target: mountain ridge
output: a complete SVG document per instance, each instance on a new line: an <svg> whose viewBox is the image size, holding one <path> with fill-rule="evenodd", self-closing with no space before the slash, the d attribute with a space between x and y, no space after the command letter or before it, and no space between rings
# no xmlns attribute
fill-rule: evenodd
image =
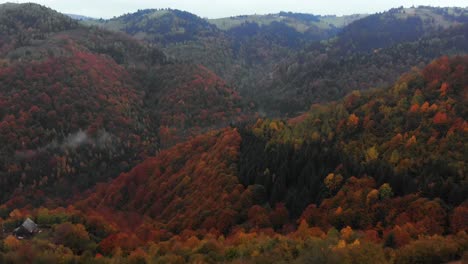
<svg viewBox="0 0 468 264"><path fill-rule="evenodd" d="M144 27L135 35L160 46L170 58L186 62L197 62L209 68L225 79L245 97L252 98L268 115L282 115L305 110L312 103L336 99L353 89L360 89L363 82L357 78L344 80L339 75L338 80L329 79L326 68L319 68L314 65L307 65L319 73L310 73L311 77L286 77L287 84L282 85L283 67L288 75L297 71L303 75L307 70L300 67L305 56L309 56L320 65L325 61L334 62L345 61L358 59L362 63L367 58L379 57L382 49L392 53L402 45L422 46L418 49L428 48L424 41L440 38L447 43L445 47L438 47L438 49L451 50L448 42L459 41L455 44L460 53L467 52L463 47L463 39L458 39L454 36L448 36L442 32L456 32L449 27L464 26L468 12L462 8L437 8L421 6L416 8L396 8L385 12L367 16L352 21L345 27L339 28L313 30L306 34L298 31L281 20L279 14L254 17L242 16L227 19L241 20L235 26L225 30L211 30L209 36L195 35L187 41L172 44L158 41L158 33L145 32ZM420 60L416 63L399 61L393 65L387 64L385 71L395 72L395 75L383 75L377 80L370 80L373 74L368 75L362 89L378 86L389 85L396 77L412 67L426 63L444 54L444 52L419 52ZM299 14L282 13L286 19L297 16L314 21L328 17ZM303 93L312 93L318 98L305 102L292 102ZM298 106L292 111L284 111L291 103ZM349 65L343 70L347 77L350 70ZM306 91L310 85L317 86L313 91ZM171 10L159 10L165 15L170 14ZM160 18L156 16L147 19L156 21ZM432 46L441 45L434 40ZM463 33L453 33L463 37ZM151 14L152 10L142 11ZM314 79L316 84L311 84L312 80L307 79ZM139 17L136 13L131 16ZM370 64L363 67L372 67ZM401 31L406 28L406 33Z"/></svg>

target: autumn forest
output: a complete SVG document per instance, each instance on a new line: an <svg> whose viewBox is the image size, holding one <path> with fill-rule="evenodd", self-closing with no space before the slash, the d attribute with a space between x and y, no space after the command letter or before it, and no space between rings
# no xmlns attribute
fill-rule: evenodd
<svg viewBox="0 0 468 264"><path fill-rule="evenodd" d="M81 263L102 264L137 263L468 263L468 8L424 6L392 9L381 13L343 16L326 16L288 12L209 19L176 9L147 9L106 20L60 13L40 4L0 4L0 264Z"/></svg>

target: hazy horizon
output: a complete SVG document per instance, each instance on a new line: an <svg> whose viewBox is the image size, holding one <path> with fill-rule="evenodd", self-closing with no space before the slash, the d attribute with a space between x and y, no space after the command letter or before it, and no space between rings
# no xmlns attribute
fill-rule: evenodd
<svg viewBox="0 0 468 264"><path fill-rule="evenodd" d="M106 19L137 11L142 9L163 8L177 9L189 12L205 18L218 18L242 15L260 15L276 13L281 11L306 13L318 15L338 15L336 16L369 13L367 14L382 12L394 8L402 6L407 7L425 5L425 6L458 7L468 7L466 0L459 0L443 1L437 0L415 1L393 0L382 3L368 0L353 1L352 3L344 3L338 0L320 1L311 2L306 0L273 1L263 0L250 1L248 0L239 0L235 2L206 0L193 1L185 0L162 0L157 2L146 0L136 0L132 1L124 0L119 0L100 2L88 0L77 1L55 0L38 0L33 2L49 7L63 13ZM32 1L0 1L0 3L5 3L9 2L18 3L26 3Z"/></svg>

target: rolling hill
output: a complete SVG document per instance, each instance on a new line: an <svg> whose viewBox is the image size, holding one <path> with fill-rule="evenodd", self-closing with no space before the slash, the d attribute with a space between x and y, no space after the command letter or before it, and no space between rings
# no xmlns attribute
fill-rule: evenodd
<svg viewBox="0 0 468 264"><path fill-rule="evenodd" d="M360 52L367 52L382 48L389 47L402 42L410 42L415 41L434 32L454 26L468 23L468 10L461 8L439 8L420 6L411 8L396 8L383 13L371 15L352 23L340 33L335 47L340 50L341 54Z"/></svg>
<svg viewBox="0 0 468 264"><path fill-rule="evenodd" d="M173 43L183 42L214 35L218 33L216 27L199 17L190 13L178 10L162 10L148 9L146 10L141 10L135 13L125 15L109 20L98 20L88 21L88 24L98 25L110 30L117 31L123 31L137 38L162 45Z"/></svg>
<svg viewBox="0 0 468 264"><path fill-rule="evenodd" d="M252 108L217 76L201 66L169 62L161 51L122 34L80 25L66 16L36 4L7 4L1 6L3 28L16 27L16 31L8 31L0 45L1 71L0 95L2 109L0 113L2 141L1 162L2 202L15 197L11 202L20 204L33 200L39 204L48 199L73 196L99 182L106 181L118 172L127 170L149 155L153 155L159 150L211 129L246 120L253 114ZM34 191L27 190L45 190L48 195Z"/></svg>
<svg viewBox="0 0 468 264"><path fill-rule="evenodd" d="M254 87L273 70L275 65L293 53L299 51L309 43L316 41L325 40L335 36L344 26L364 16L358 15L341 17L331 16L317 16L284 12L277 14L261 16L243 16L212 20L206 20L189 13L177 10L167 9L159 10L149 9L108 20L86 22L84 23L94 25L110 30L124 32L134 37L151 43L162 49L170 59L188 63L201 64L219 75L242 94L246 93Z"/></svg>
<svg viewBox="0 0 468 264"><path fill-rule="evenodd" d="M369 16L354 22L346 27L334 38L325 43L317 43L313 44L278 64L272 74L267 78L262 79L262 83L253 92L260 106L270 110L276 115L286 113L303 112L313 103L335 100L354 90L364 90L391 85L402 73L414 67L419 67L443 55L450 55L467 54L467 41L465 33L467 29L466 16L466 9L458 9L423 7L405 9L401 8ZM402 33L403 28L408 31Z"/></svg>
<svg viewBox="0 0 468 264"><path fill-rule="evenodd" d="M108 185L102 185L87 199L79 203L80 208L102 211L104 215L131 215L146 216L155 221L157 228L173 233L179 233L186 229L205 234L212 228L226 235L236 224L248 229L272 227L281 228L288 220L274 227L272 220L256 219L269 214L279 205L285 207L291 220L297 220L308 215L316 203L316 217L306 220L324 229L334 226L339 229L349 226L354 229L395 228L395 219L382 220L391 214L387 211L395 210L400 214L406 213L399 203L435 203L436 207L427 208L431 214L443 208L454 208L464 203L467 190L464 153L466 142L466 105L468 58L464 57L443 57L433 62L423 69L409 72L390 88L361 94L356 91L339 102L315 106L303 116L288 120L259 120L253 125L210 132L169 149L135 167L131 172L122 174ZM387 212L381 214L366 201L374 188L383 193L386 187L390 199L374 205ZM409 220L423 224L425 232L443 233L446 228L444 217L447 211L438 216L437 230L425 229L429 226L420 219ZM332 214L340 205L345 212L339 216ZM250 210L266 215L251 215ZM326 217L325 222L320 222L319 217ZM228 219L214 220L229 215ZM114 222L118 218L110 217ZM139 227L141 220L136 222Z"/></svg>
<svg viewBox="0 0 468 264"><path fill-rule="evenodd" d="M281 12L283 13L260 16L241 16L206 21L193 15L175 10L146 10L99 23L101 27L122 31L160 46L170 58L185 62L198 62L221 76L243 96L257 102L261 110L266 114L276 116L289 115L307 110L308 106L316 102L323 102L337 99L354 89L362 90L389 85L396 80L398 76L413 67L421 66L444 54L453 55L466 53L466 34L467 10L462 8L437 8L421 6L413 8L397 8L385 12L367 16L358 15L348 17L318 16ZM165 41L162 37L174 34L184 36L182 40ZM179 25L191 24L196 30L177 29Z"/></svg>
<svg viewBox="0 0 468 264"><path fill-rule="evenodd" d="M314 31L316 28L327 29L331 31L335 28L336 29L342 28L354 21L367 16L358 14L346 16L336 16L332 15L328 16L324 16L289 12L281 12L277 14L259 15L247 15L224 18L212 19L207 20L222 30L229 30L247 23L256 23L260 25L268 25L274 22L284 23L300 32Z"/></svg>
<svg viewBox="0 0 468 264"><path fill-rule="evenodd" d="M466 56L453 58L443 57L431 63L422 70L414 70L402 76L391 88L365 92L355 91L338 101L324 105L313 105L309 111L299 117L287 121L263 120L257 122L250 131L246 131L241 149L240 177L243 184L263 184L270 195L270 203L285 201L292 212L299 213L307 203L319 201L327 192L320 184L329 173L353 176L365 174L374 178L377 184L390 183L395 193L400 196L411 193L420 193L426 197L439 198L450 204L457 205L465 201L466 183L465 169L466 121L467 108ZM289 206L299 206L304 205L296 210Z"/></svg>
<svg viewBox="0 0 468 264"><path fill-rule="evenodd" d="M45 256L37 251L41 240L55 241L51 248L66 245L73 253L50 252L49 258L67 257L90 258L81 252L85 250L99 252L103 262L118 259L138 259L167 262L193 260L228 262L244 261L254 263L270 258L302 263L312 259L334 263L349 261L372 263L377 259L383 263L417 263L414 259L449 261L460 259L467 245L466 228L466 180L464 152L466 148L466 104L468 57L443 57L420 69L405 73L391 88L363 93L355 92L338 102L314 106L307 114L288 120L258 120L255 124L209 132L168 149L134 167L130 172L121 174L109 183L100 184L83 199L76 202L74 207L52 209L26 209L13 211L9 206L2 209L11 212L4 224L9 227L27 215L53 226L50 235L30 242L36 256ZM8 260L21 257L10 249L2 256ZM64 234L72 234L80 239L78 244ZM317 255L309 253L322 251L324 246L328 250ZM264 247L262 254L256 253L257 247ZM429 249L443 248L442 252Z"/></svg>

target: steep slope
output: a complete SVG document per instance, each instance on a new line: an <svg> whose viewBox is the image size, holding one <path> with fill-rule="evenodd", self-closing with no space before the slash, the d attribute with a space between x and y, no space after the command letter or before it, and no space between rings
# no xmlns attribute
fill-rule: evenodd
<svg viewBox="0 0 468 264"><path fill-rule="evenodd" d="M352 93L339 102L313 106L308 113L290 120L260 120L254 125L212 131L163 151L109 182L100 184L82 199L67 208L19 208L19 202L0 206L0 221L7 235L28 217L40 224L43 232L32 239L19 240L12 236L1 238L0 261L8 263L78 261L89 263L142 262L182 263L186 262L259 263L273 259L285 262L354 263L392 263L447 262L461 259L468 243L467 230L466 180L468 57L442 57L421 70L415 69L404 75L389 89Z"/></svg>
<svg viewBox="0 0 468 264"><path fill-rule="evenodd" d="M123 67L117 64L111 57L120 57L123 63L130 66L132 61L125 58L148 58L137 62L144 65L152 65L164 62L164 57L161 52L151 49L118 34L86 28L67 17L47 8L34 4L5 4L0 7L2 29L7 29L0 44L1 75L0 94L2 108L0 112L2 141L1 168L2 190L0 200L4 201L13 198L10 202L19 206L25 202L43 203L47 198L67 197L92 186L99 181L104 181L117 172L127 170L149 153L154 154L158 147L157 131L144 106L142 93L134 88L138 86L133 76ZM110 49L107 40L115 40Z"/></svg>
<svg viewBox="0 0 468 264"><path fill-rule="evenodd" d="M260 120L254 125L238 129L228 129L203 135L164 151L154 158L148 159L129 173L124 173L111 183L98 187L96 192L84 201L79 203L80 208L97 210L106 215L145 215L158 222L158 227L177 233L184 229L202 230L209 231L204 218L224 212L221 208L229 208L237 212L231 216L227 226L213 228L225 232L238 223L246 227L268 225L247 212L252 205L269 203L267 210L284 201L293 219L299 217L310 203L323 204L324 207L336 205L326 199L339 194L335 199L348 195L344 186L342 195L338 192L345 180L359 192L360 188L373 188L384 185L395 195L413 201L420 197L439 198L438 203L450 206L456 206L465 201L467 189L465 171L467 84L468 56L451 58L443 57L423 69L405 74L391 89L369 92L365 94L353 93L342 101L314 107L302 117L285 122L280 120ZM247 197L254 200L245 201L236 177L252 192ZM398 199L390 208L401 210ZM223 193L223 203L212 203ZM201 219L190 213L206 212ZM216 210L207 209L208 204L215 206ZM207 203L197 200L203 196ZM362 228L363 222L354 226ZM351 176L363 178L358 180Z"/></svg>
<svg viewBox="0 0 468 264"><path fill-rule="evenodd" d="M435 61L422 70L415 70L405 75L389 90L374 91L361 94L357 91L336 103L313 106L310 111L302 116L287 123L280 121L258 121L252 129L241 133L243 140L241 148L240 175L242 184L261 184L265 186L271 203L284 201L293 214L301 213L305 205L311 202L317 203L328 194L322 180L330 173L339 174L345 177L364 175L372 176L379 185L388 182L396 194L401 195L418 192L427 197L439 197L449 204L456 205L465 201L468 186L466 176L467 122L468 56L451 58L443 57Z"/></svg>
<svg viewBox="0 0 468 264"><path fill-rule="evenodd" d="M212 129L216 129L243 122L255 117L254 112L254 105L248 104L231 88L220 78L211 71L202 66L186 64L172 64L156 70L147 72L147 76L140 75L143 79L145 94L145 104L149 107L154 119L159 126L160 144L163 147L171 146L187 138Z"/></svg>
<svg viewBox="0 0 468 264"><path fill-rule="evenodd" d="M2 110L0 114L1 126L1 162L2 200L6 198L18 187L20 197L22 189L44 187L52 193L65 196L91 186L94 182L105 180L113 174L126 169L135 161L156 150L156 132L143 107L142 96L133 88L135 84L123 68L107 57L81 52L74 52L70 57L54 58L41 62L14 65L0 69L0 94Z"/></svg>
<svg viewBox="0 0 468 264"><path fill-rule="evenodd" d="M246 119L252 112L239 96L218 77L203 67L170 63L161 51L122 34L80 25L64 16L35 4L9 5L1 7L10 15L3 17L3 29L16 24L18 30L8 35L0 44L0 92L1 104L0 117L2 140L1 164L2 202L13 197L12 203L20 204L33 200L38 203L43 203L45 198L59 198L69 197L132 167L149 154L153 155L160 149L174 144L210 129L222 127ZM50 17L51 21L71 21L71 26L63 28L52 26L42 21L43 17ZM16 37L29 32L40 32L40 38L32 37L29 42L18 43ZM29 190L48 191L47 197L42 192L34 193Z"/></svg>
<svg viewBox="0 0 468 264"><path fill-rule="evenodd" d="M135 212L140 216L148 216L158 222L158 228L178 233L185 229L194 230L203 229L208 232L212 228L221 232L226 232L246 214L246 209L252 202L252 193L239 184L236 175L239 147L241 138L238 132L234 129L229 128L199 136L191 140L159 153L157 157L148 159L129 172L122 174L109 184L98 186L96 192L78 206L81 208L91 208L103 212L107 215L117 215L120 211L125 216Z"/></svg>
<svg viewBox="0 0 468 264"><path fill-rule="evenodd" d="M309 111L295 118L282 120L259 120L255 123L235 124L249 119L254 105L245 103L236 92L212 71L202 66L168 61L160 51L122 34L71 24L63 29L46 20L68 23L62 15L33 4L13 5L1 6L7 11L0 28L7 29L13 24L17 31L3 31L0 43L0 202L0 236L0 263L269 263L273 261L288 263L447 263L465 258L468 245L467 163L468 151L468 56L441 57L422 69L414 68L389 87L364 92L354 91L338 101L310 107ZM391 46L384 48L379 36L368 46L362 42L358 47L338 39L312 46L295 58L297 63L278 67L282 83L265 94L273 95L273 110L289 99L286 110L304 109L312 102L334 97L353 89L388 83L401 71L440 55L466 53L466 23L434 33L428 33L461 21L445 17L444 9L415 9L418 17L438 18L434 21L422 19L423 31L416 41L394 38L397 33L392 28L396 21L382 22ZM296 44L274 33L296 34L282 24L270 23L265 26L243 24L239 37L265 45L264 30L273 29L269 34L284 52ZM274 58L275 49L248 51L245 47L226 51L242 55L245 65ZM12 231L29 218L38 223L41 231L31 239L18 239ZM329 94L309 85L315 80L327 80L326 85L346 87ZM231 42L211 36L211 48ZM251 40L243 30L257 32ZM393 11L390 17L406 14ZM351 55L338 51L353 50ZM241 73L250 69L232 71Z"/></svg>

